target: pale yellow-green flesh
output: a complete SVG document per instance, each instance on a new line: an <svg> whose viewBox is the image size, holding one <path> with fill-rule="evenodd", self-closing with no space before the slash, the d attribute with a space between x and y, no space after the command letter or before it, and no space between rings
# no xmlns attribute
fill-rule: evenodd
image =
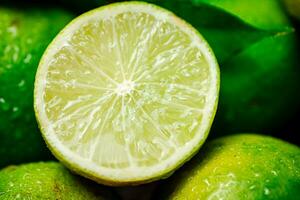
<svg viewBox="0 0 300 200"><path fill-rule="evenodd" d="M168 162L168 159L176 159L176 154L183 151L196 136L203 140L213 117L217 91L216 75L215 63L211 64L197 42L186 32L177 24L171 23L167 20L159 19L147 12L132 12L128 11L100 19L91 19L73 31L60 47L52 51L50 61L41 64L40 68L47 68L42 97L43 111L50 127L44 128L51 131L62 145L71 152L87 161L103 168L114 169L131 169L136 172L135 176L143 175L136 168L149 168L154 167L163 161ZM182 159L187 155L180 155L178 160ZM43 118L40 122L43 130Z"/></svg>

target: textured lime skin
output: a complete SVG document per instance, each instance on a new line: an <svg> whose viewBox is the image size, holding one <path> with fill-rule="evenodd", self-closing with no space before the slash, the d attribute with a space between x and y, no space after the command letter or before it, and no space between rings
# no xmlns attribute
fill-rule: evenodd
<svg viewBox="0 0 300 200"><path fill-rule="evenodd" d="M41 56L43 52L52 39L58 32L72 17L72 15L64 11L57 9L29 8L25 7L21 9L0 6L0 87L0 167L10 164L15 164L27 161L32 161L42 159L48 159L50 155L43 141L36 122L33 109L33 89L35 73Z"/></svg>
<svg viewBox="0 0 300 200"><path fill-rule="evenodd" d="M25 164L18 166L9 166L0 171L0 199L10 200L21 199L40 200L38 199L53 200L104 200L113 199L113 194L106 190L100 186L93 185L92 183L85 180L70 173L64 166L57 162L41 162L37 163Z"/></svg>
<svg viewBox="0 0 300 200"><path fill-rule="evenodd" d="M300 148L280 140L266 136L251 134L239 134L217 139L207 144L198 156L193 159L190 163L172 177L165 185L163 189L167 191L163 199L179 199L183 200L187 199L191 200L196 199L225 199L229 200L240 199L254 199L258 200L269 199L294 199L300 195Z"/></svg>

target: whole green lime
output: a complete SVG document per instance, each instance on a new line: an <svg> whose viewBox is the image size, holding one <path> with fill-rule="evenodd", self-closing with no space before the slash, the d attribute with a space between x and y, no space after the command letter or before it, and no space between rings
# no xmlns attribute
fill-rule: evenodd
<svg viewBox="0 0 300 200"><path fill-rule="evenodd" d="M23 7L22 9L0 6L0 159L0 167L5 165L50 158L50 154L47 149L43 141L36 122L33 109L33 89L35 73L41 56L43 52L52 39L59 31L72 17L72 15L59 9L45 8L33 8Z"/></svg>
<svg viewBox="0 0 300 200"><path fill-rule="evenodd" d="M274 200L293 199L300 195L300 148L284 141L266 136L251 134L239 134L217 139L207 144L195 158L167 181L163 187L165 194L164 199L178 199L183 200L206 199L224 199L228 200L245 199L265 200L270 199Z"/></svg>
<svg viewBox="0 0 300 200"><path fill-rule="evenodd" d="M0 199L11 200L15 200L19 199L26 200L92 200L100 200L113 199L113 194L109 190L74 175L69 172L64 166L57 162L40 162L38 163L25 164L18 166L9 166L0 171Z"/></svg>

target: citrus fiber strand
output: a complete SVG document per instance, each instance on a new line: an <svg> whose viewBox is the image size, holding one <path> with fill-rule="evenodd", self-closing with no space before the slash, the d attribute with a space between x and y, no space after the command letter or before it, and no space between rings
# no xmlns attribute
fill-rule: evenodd
<svg viewBox="0 0 300 200"><path fill-rule="evenodd" d="M189 109L197 111L201 113L203 112L203 109L201 109L193 107L179 103L176 103L172 101L167 101L164 99L162 99L158 101L154 101L156 102L166 106L171 105L187 109ZM142 96L144 94L141 91L137 90L134 90Z"/></svg>
<svg viewBox="0 0 300 200"><path fill-rule="evenodd" d="M124 132L125 130L125 118L124 107L125 109L124 100L124 95L122 95L121 100L121 108L122 122L122 128Z"/></svg>
<svg viewBox="0 0 300 200"><path fill-rule="evenodd" d="M103 133L102 133L105 126L109 117L111 117L112 113L113 113L114 107L117 102L118 99L117 96L115 96L111 106L106 113L105 117L103 121L100 129L97 136L96 137L94 145L91 146L91 151L89 159L91 160L94 156L96 149L96 148L99 144L100 138L101 137Z"/></svg>
<svg viewBox="0 0 300 200"><path fill-rule="evenodd" d="M131 72L129 76L129 80L131 80L132 73L134 73L135 67L140 63L138 63L140 58L141 58L140 51L141 48L140 47L141 44L145 44L146 42L145 37L143 37L144 34L146 30L144 29L138 38L137 42L134 48L129 61L128 66L128 70L131 69Z"/></svg>
<svg viewBox="0 0 300 200"><path fill-rule="evenodd" d="M176 149L176 146L174 142L174 138L173 136L175 135L171 134L173 132L171 131L166 127L164 129L169 133L170 137L170 138L163 133L162 132L160 127L159 129L160 131L158 132L161 132L163 137L166 137L163 139L168 140L170 140L169 144L171 148L172 147ZM139 94L142 99L143 94L139 91L135 89L134 89L137 93L138 94ZM155 126L155 123L153 119L149 116L152 121L152 125L154 123ZM133 96L133 100L136 101L134 97ZM147 114L145 110L143 111ZM156 127L155 127L156 129L158 128Z"/></svg>
<svg viewBox="0 0 300 200"><path fill-rule="evenodd" d="M115 21L116 20L111 20L112 22L113 37L114 43L117 45L114 45L116 49L117 53L117 57L119 58L117 58L120 64L121 73L123 78L123 82L126 78L124 73L123 64L124 64L122 58L120 47L118 44L119 42L117 38L116 28Z"/></svg>
<svg viewBox="0 0 300 200"><path fill-rule="evenodd" d="M50 87L46 87L46 89L50 92L54 94L54 93L56 94L63 95L65 94L76 95L84 94L88 91L84 90L78 91L78 90L76 91L71 89L59 88ZM96 93L95 96L97 96Z"/></svg>
<svg viewBox="0 0 300 200"><path fill-rule="evenodd" d="M101 110L101 109L104 104L100 105L89 114L89 116L84 120L87 122L85 127L83 131L80 132L82 133L78 134L78 138L77 136L74 141L76 142L74 143L77 143L85 136L86 132L88 129L92 124L94 116L97 112Z"/></svg>
<svg viewBox="0 0 300 200"><path fill-rule="evenodd" d="M140 61L143 56L143 55L147 48L146 48L148 43L156 32L157 32L158 29L160 24L160 21L156 21L155 24L151 30L146 36L146 38L141 38L143 41L143 45L141 49L142 49L141 55L137 56L138 60L135 64L130 75L129 81L130 79L131 81L133 77L137 70L136 67L138 67L138 63L139 64L141 65ZM145 31L147 30L142 30Z"/></svg>
<svg viewBox="0 0 300 200"><path fill-rule="evenodd" d="M135 47L131 55L128 65L128 71L130 69L133 64L133 62L136 62L136 59L138 51L139 48Z"/></svg>
<svg viewBox="0 0 300 200"><path fill-rule="evenodd" d="M82 95L77 97L77 99L71 100L68 101L66 105L62 108L62 111L64 111L71 107L78 105L78 103L82 103L83 100L86 100L91 99L92 95L88 94L89 95Z"/></svg>
<svg viewBox="0 0 300 200"><path fill-rule="evenodd" d="M151 52L152 56L150 56L149 55L148 60L152 60L155 57L157 57L163 54L165 54L171 52L173 53L171 54L178 54L182 49L183 48L181 44L174 46L171 48L166 48L165 50L161 50L158 52L154 52L158 49L156 49ZM171 32L167 34L171 35L169 39L169 40L174 38L172 37L175 36L171 34L175 33L177 32ZM169 45L166 43L168 42L164 43L165 45ZM172 52L174 51L176 50L176 52Z"/></svg>
<svg viewBox="0 0 300 200"><path fill-rule="evenodd" d="M78 56L81 60L87 64L86 66L91 67L89 68L93 69L105 78L111 81L113 84L118 85L118 82L117 82L103 71L100 67L94 67L95 63L94 65L93 62L89 60L90 59L86 56L82 56L82 55L77 53L77 52L72 49L74 48L67 48L73 55Z"/></svg>
<svg viewBox="0 0 300 200"><path fill-rule="evenodd" d="M56 97L51 98L51 100L49 100L48 104L47 102L47 105L50 109L56 106L60 103L61 103L62 99L60 97L54 96Z"/></svg>
<svg viewBox="0 0 300 200"><path fill-rule="evenodd" d="M160 101L157 103L162 103L164 105L171 105L187 109L194 110L200 113L204 112L203 111L203 109L201 109L197 108L182 104L178 103L171 102L164 100Z"/></svg>
<svg viewBox="0 0 300 200"><path fill-rule="evenodd" d="M76 81L72 83L69 83L73 85L72 86L85 89L89 89L104 90L109 90L113 91L113 89L111 88L101 87L94 85L90 84L82 83ZM62 82L64 81L57 81L51 80L51 84L52 83L62 86L61 85L63 86L65 83Z"/></svg>
<svg viewBox="0 0 300 200"><path fill-rule="evenodd" d="M173 83L169 83L165 84L167 83L151 82L139 82L138 85L153 85L161 87L164 86L175 87L186 90L191 92L196 93L201 96L205 96L205 93L201 92L200 90L194 89L182 84Z"/></svg>
<svg viewBox="0 0 300 200"><path fill-rule="evenodd" d="M149 116L142 106L137 107L142 111L145 117L148 118L149 122L153 125L156 130L157 128L158 133L159 131L161 135L167 138L169 137L165 136L165 132L164 134L160 127L156 125L155 121L153 120L151 116ZM170 146L175 148L176 147L175 143L172 142L174 141L167 140L167 142L168 142ZM136 104L138 104L135 102L137 102L134 97L130 94L131 97Z"/></svg>
<svg viewBox="0 0 300 200"><path fill-rule="evenodd" d="M134 166L132 165L136 166L133 158L130 152L129 142L126 138L126 136L124 136L125 148L126 153L128 157L129 163L130 166ZM122 106L121 110L122 108L121 114L122 112L122 123L123 131L125 131L125 118L124 109L126 109L126 106L124 102L125 98L126 97L122 96ZM128 104L130 100L130 98L127 103Z"/></svg>
<svg viewBox="0 0 300 200"><path fill-rule="evenodd" d="M61 113L59 116L57 121L55 122L53 122L53 126L57 126L59 124L66 122L74 116L75 116L79 113L84 114L88 112L89 112L90 109L93 109L93 106L98 104L110 97L113 93L109 93L111 94L106 95L90 104L87 104L82 106L78 109L72 113L70 114Z"/></svg>
<svg viewBox="0 0 300 200"><path fill-rule="evenodd" d="M173 56L178 55L182 49L180 45L173 47L170 49L165 50L159 53L155 56L156 58L155 62L153 64L153 68L148 71L146 70L142 71L141 74L134 80L137 82L144 78L146 75L151 74L151 75L156 74L157 71L160 70L161 70L161 66L167 66L167 63L172 61L171 59L167 59L166 56L160 56L164 54L164 53L171 52L177 50L179 52L173 52L172 55ZM161 61L158 63L159 57L163 57L164 58L164 62L161 62ZM190 46L183 50L187 52L189 49L193 47L193 46L190 45ZM183 62L182 59L181 62ZM183 54L182 52L181 54Z"/></svg>

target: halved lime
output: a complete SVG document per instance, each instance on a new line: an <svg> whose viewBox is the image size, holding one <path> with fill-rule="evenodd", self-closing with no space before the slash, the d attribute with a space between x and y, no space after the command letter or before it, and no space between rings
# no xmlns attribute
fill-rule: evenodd
<svg viewBox="0 0 300 200"><path fill-rule="evenodd" d="M206 138L216 111L219 88L219 69L215 58L209 46L197 31L191 26L168 11L150 4L137 2L113 4L90 11L75 19L58 35L45 52L38 68L35 85L35 105L36 115L45 140L55 156L73 170L84 176L104 184L115 185L135 184L147 182L166 176L181 165L197 151Z"/></svg>

